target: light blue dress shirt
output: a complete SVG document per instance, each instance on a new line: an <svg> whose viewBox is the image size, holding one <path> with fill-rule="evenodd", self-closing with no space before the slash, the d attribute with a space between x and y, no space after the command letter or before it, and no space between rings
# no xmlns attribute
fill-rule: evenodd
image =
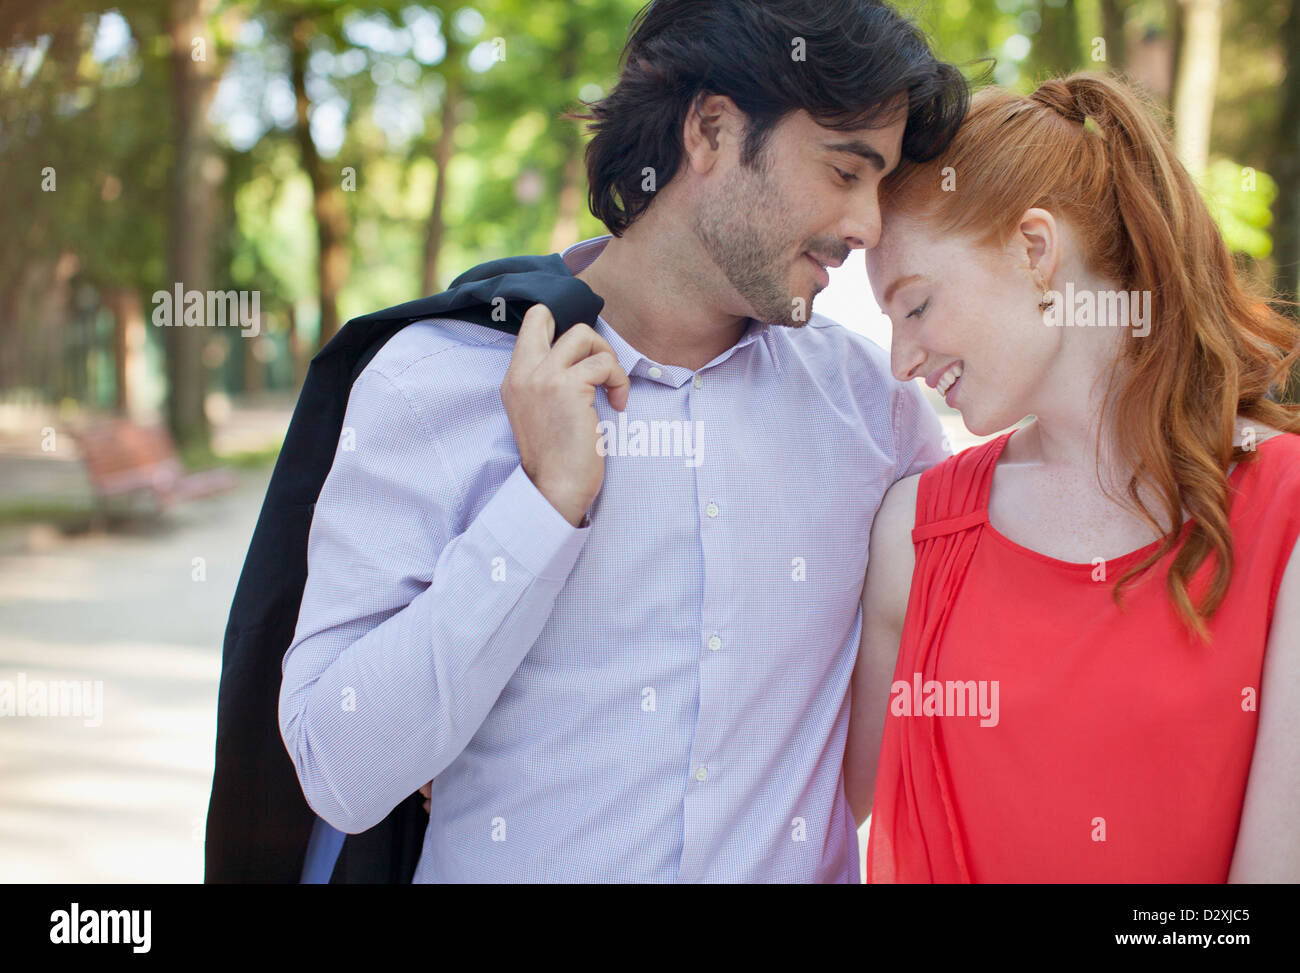
<svg viewBox="0 0 1300 973"><path fill-rule="evenodd" d="M647 360L600 318L593 327L611 343L632 384L622 415L596 392L607 462L604 483L585 528L571 526L524 474L499 394L515 338L477 325L442 319L412 324L391 338L354 384L334 462L316 505L309 540L309 574L293 643L285 655L279 713L282 735L311 808L332 828L351 834L367 830L432 778L432 808L415 882L858 882L857 832L844 792L842 768L871 522L888 486L947 457L940 423L915 384L895 381L885 349L815 314L800 329L750 322L741 340L698 371ZM338 846L320 821L303 881L327 881ZM562 256L576 274L596 258L608 236L571 246Z"/></svg>

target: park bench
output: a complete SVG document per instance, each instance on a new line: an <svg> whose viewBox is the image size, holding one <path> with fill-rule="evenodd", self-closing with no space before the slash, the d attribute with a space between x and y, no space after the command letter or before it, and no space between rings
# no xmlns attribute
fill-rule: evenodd
<svg viewBox="0 0 1300 973"><path fill-rule="evenodd" d="M211 495L237 486L238 479L233 471L223 468L191 473L184 470L172 439L165 427L141 425L125 418L112 418L91 423L75 432L92 490L101 506L110 499L144 493L152 496L157 512L162 512L177 502Z"/></svg>

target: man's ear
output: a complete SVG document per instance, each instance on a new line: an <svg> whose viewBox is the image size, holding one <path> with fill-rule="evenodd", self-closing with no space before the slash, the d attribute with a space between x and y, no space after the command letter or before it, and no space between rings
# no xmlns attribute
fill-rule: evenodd
<svg viewBox="0 0 1300 973"><path fill-rule="evenodd" d="M1053 215L1047 210L1035 207L1025 211L1017 228L1015 246L1023 248L1027 258L1029 269L1045 282L1049 282L1059 265L1061 242L1060 229Z"/></svg>
<svg viewBox="0 0 1300 973"><path fill-rule="evenodd" d="M743 131L742 114L730 98L724 95L701 93L691 104L684 122L683 143L688 164L696 171L702 174L713 168L724 153Z"/></svg>

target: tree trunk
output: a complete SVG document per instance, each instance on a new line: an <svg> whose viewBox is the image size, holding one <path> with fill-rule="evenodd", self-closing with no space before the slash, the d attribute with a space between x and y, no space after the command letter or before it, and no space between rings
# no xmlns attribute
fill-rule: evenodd
<svg viewBox="0 0 1300 973"><path fill-rule="evenodd" d="M169 178L169 269L172 282L180 283L185 290L209 290L216 194L222 166L208 136L205 117L218 81L216 41L206 32L207 20L215 5L215 0L171 0L168 21L172 97L174 161ZM183 326L183 308L174 308L176 326L164 328L168 384L167 417L178 446L200 445L206 447L211 436L204 407L207 377L201 354L207 337L203 328ZM203 58L197 59L196 38L203 41Z"/></svg>
<svg viewBox="0 0 1300 973"><path fill-rule="evenodd" d="M1059 7L1040 0L1039 7L1041 25L1037 35L1038 39L1033 48L1031 62L1035 70L1041 75L1049 77L1063 76L1079 69L1081 53L1077 11L1074 0L1065 0Z"/></svg>
<svg viewBox="0 0 1300 973"><path fill-rule="evenodd" d="M1183 34L1178 69L1178 81L1174 96L1175 146L1181 160L1194 177L1203 173L1208 159L1210 131L1218 72L1221 25L1221 0L1181 0L1184 8Z"/></svg>
<svg viewBox="0 0 1300 973"><path fill-rule="evenodd" d="M445 199L448 189L447 171L455 150L454 139L457 115L463 98L463 83L453 46L454 41L449 40L447 53L443 63L446 67L445 86L440 114L440 129L433 153L436 169L433 199L427 226L422 260L421 297L436 293L438 289L437 265L444 236L445 223L444 216Z"/></svg>
<svg viewBox="0 0 1300 973"><path fill-rule="evenodd" d="M1100 0L1100 10L1102 22L1102 36L1105 42L1107 63L1112 71L1119 72L1126 70L1126 53L1125 17L1127 4L1121 0Z"/></svg>
<svg viewBox="0 0 1300 973"><path fill-rule="evenodd" d="M30 261L24 260L16 265L6 281L0 284L0 393L14 389L24 384L24 372L30 369L26 352L27 329L23 313L23 284Z"/></svg>
<svg viewBox="0 0 1300 973"><path fill-rule="evenodd" d="M307 356L298 324L297 308L295 302L289 301L286 311L287 319L287 343L293 368L293 379L295 391L300 390L304 382L308 365Z"/></svg>
<svg viewBox="0 0 1300 973"><path fill-rule="evenodd" d="M1166 17L1172 49L1168 83L1168 101L1172 111L1174 95L1180 80L1180 72L1184 35L1182 0L1165 0Z"/></svg>
<svg viewBox="0 0 1300 973"><path fill-rule="evenodd" d="M1282 52L1286 74L1281 88L1279 118L1272 170L1278 184L1278 195L1275 201L1275 287L1285 300L1294 301L1300 288L1300 123L1296 123L1300 116L1300 3L1293 3L1282 30Z"/></svg>
<svg viewBox="0 0 1300 973"><path fill-rule="evenodd" d="M298 17L292 21L290 29L290 57L291 77L296 99L296 119L295 134L299 145L302 164L309 176L313 189L313 209L318 239L318 270L320 317L319 345L323 346L340 328L338 297L348 273L347 230L348 222L340 174L330 175L320 157L310 133L310 101L307 94L305 76L310 40L316 30L308 17Z"/></svg>
<svg viewBox="0 0 1300 973"><path fill-rule="evenodd" d="M0 234L0 267L10 268L6 276L0 280L0 391L30 385L35 362L29 358L28 348L33 345L30 319L25 313L28 304L26 296L31 290L32 270L45 262L39 255L43 253L50 220L48 208L38 205L34 190L26 199L31 205L29 213L25 213L21 232Z"/></svg>
<svg viewBox="0 0 1300 973"><path fill-rule="evenodd" d="M582 203L582 190L585 172L582 141L577 125L566 119L558 136L563 152L560 187L557 196L557 212L550 243L551 252L559 251L577 241L579 219ZM582 23L571 11L565 27L563 46L559 55L559 74L561 91L570 97L578 72L583 40Z"/></svg>
<svg viewBox="0 0 1300 973"><path fill-rule="evenodd" d="M146 323L140 291L127 287L115 287L104 290L104 300L114 319L113 352L115 383L114 407L121 415L129 415L139 410L141 387L144 375L144 348L146 340Z"/></svg>
<svg viewBox="0 0 1300 973"><path fill-rule="evenodd" d="M242 358L241 365L241 393L247 395L255 395L265 390L265 376L266 366L259 356L258 343L269 339L261 337L249 339L242 338L237 342L241 349ZM260 323L259 335L265 335L265 315Z"/></svg>
<svg viewBox="0 0 1300 973"><path fill-rule="evenodd" d="M558 201L556 222L553 229L550 245L551 252L557 252L578 241L578 221L583 200L582 191L585 172L581 141L576 130L562 140L566 155Z"/></svg>

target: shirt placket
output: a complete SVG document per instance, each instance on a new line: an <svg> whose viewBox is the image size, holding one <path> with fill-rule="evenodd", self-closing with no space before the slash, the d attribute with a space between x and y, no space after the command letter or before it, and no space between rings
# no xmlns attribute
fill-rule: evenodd
<svg viewBox="0 0 1300 973"><path fill-rule="evenodd" d="M731 770L724 747L725 725L739 689L729 675L736 669L735 652L744 651L730 622L735 578L731 563L732 553L728 537L734 529L731 519L738 514L734 495L724 474L728 465L717 458L725 446L725 431L718 428L720 418L729 414L724 402L726 369L717 361L694 374L689 384L688 413L700 435L703 460L694 470L700 543L704 575L699 619L698 714L692 741L684 801L684 839L678 881L707 881L719 827L725 827L725 795L736 791L728 784L727 775Z"/></svg>

